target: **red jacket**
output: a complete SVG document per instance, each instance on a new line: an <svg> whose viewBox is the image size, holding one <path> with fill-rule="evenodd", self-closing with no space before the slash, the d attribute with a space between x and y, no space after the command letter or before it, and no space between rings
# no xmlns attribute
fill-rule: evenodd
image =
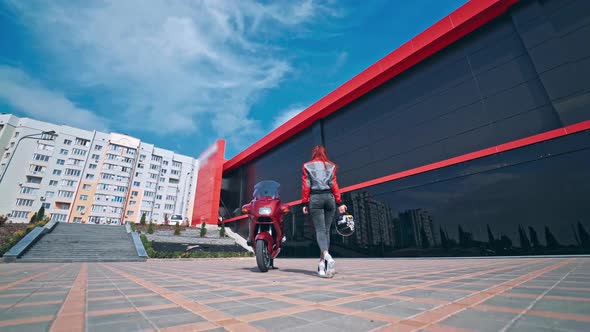
<svg viewBox="0 0 590 332"><path fill-rule="evenodd" d="M313 191L326 191L330 190L334 196L336 204L342 204L340 189L337 182L336 171L336 165L330 162L324 162L318 159L314 159L304 164L302 170L302 202L305 204L309 203L310 197L310 193Z"/></svg>

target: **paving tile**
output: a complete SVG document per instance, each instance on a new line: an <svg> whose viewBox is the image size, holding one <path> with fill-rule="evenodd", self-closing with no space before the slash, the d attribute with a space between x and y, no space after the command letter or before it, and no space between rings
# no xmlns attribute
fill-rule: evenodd
<svg viewBox="0 0 590 332"><path fill-rule="evenodd" d="M162 305L169 304L173 303L171 302L165 298L160 296L148 296L146 297L139 297L129 298L130 302L137 307L151 306L156 305Z"/></svg>
<svg viewBox="0 0 590 332"><path fill-rule="evenodd" d="M345 315L325 310L309 310L311 311L307 311L299 313L292 315L294 316L309 322L318 322L336 318L342 317Z"/></svg>
<svg viewBox="0 0 590 332"><path fill-rule="evenodd" d="M359 331L370 331L383 326L387 325L389 323L381 321L349 316L345 316L343 317L339 317L324 321L320 322L319 324L325 325L331 328L338 328L342 331L349 331L354 332Z"/></svg>
<svg viewBox="0 0 590 332"><path fill-rule="evenodd" d="M524 315L514 323L508 331L568 331L575 332L588 330L588 323L570 320L541 317L528 315Z"/></svg>
<svg viewBox="0 0 590 332"><path fill-rule="evenodd" d="M243 305L243 306L227 308L222 310L220 310L224 313L234 316L239 316L267 311L274 310L273 308L265 308L260 306L248 305Z"/></svg>
<svg viewBox="0 0 590 332"><path fill-rule="evenodd" d="M514 318L517 314L512 314L499 312L475 310L473 309L467 309L442 321L441 324L443 325L460 328L469 329L486 332L486 331L495 332L500 330L506 326L508 322Z"/></svg>
<svg viewBox="0 0 590 332"><path fill-rule="evenodd" d="M590 316L590 302L568 301L548 299L543 298L532 307L532 310L548 311L562 313L576 314L581 315Z"/></svg>
<svg viewBox="0 0 590 332"><path fill-rule="evenodd" d="M520 309L524 309L528 307L532 302L533 304L534 299L524 298L505 296L496 296L492 298L483 302L482 304L485 305L514 308Z"/></svg>
<svg viewBox="0 0 590 332"><path fill-rule="evenodd" d="M87 306L89 311L98 311L114 309L118 309L132 307L129 301L124 298L117 299L89 301Z"/></svg>
<svg viewBox="0 0 590 332"><path fill-rule="evenodd" d="M180 314L168 315L151 318L149 319L159 328L165 328L169 327L182 325L196 323L205 321L205 319L197 315L190 313Z"/></svg>
<svg viewBox="0 0 590 332"><path fill-rule="evenodd" d="M43 305L16 307L0 311L0 321L5 320L9 320L35 317L51 315L55 315L61 307L61 304L45 304Z"/></svg>
<svg viewBox="0 0 590 332"><path fill-rule="evenodd" d="M272 318L250 322L252 323L250 324L268 331L282 331L291 328L308 326L309 322L303 319L287 315L284 316L274 317ZM309 329L308 331L313 331L313 329Z"/></svg>
<svg viewBox="0 0 590 332"><path fill-rule="evenodd" d="M340 306L353 309L362 310L367 310L369 309L383 306L397 302L400 300L389 299L385 298L373 298L341 304Z"/></svg>
<svg viewBox="0 0 590 332"><path fill-rule="evenodd" d="M1 332L25 332L44 331L48 331L51 324L51 320L47 322L43 322L27 324L14 325L10 326L4 326L0 328Z"/></svg>

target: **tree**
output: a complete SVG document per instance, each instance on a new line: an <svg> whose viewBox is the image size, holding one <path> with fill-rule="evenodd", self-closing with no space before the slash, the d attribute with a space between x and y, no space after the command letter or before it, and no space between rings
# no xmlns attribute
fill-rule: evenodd
<svg viewBox="0 0 590 332"><path fill-rule="evenodd" d="M536 231L530 226L529 225L529 230L530 238L532 245L535 248L539 248L541 247Z"/></svg>
<svg viewBox="0 0 590 332"><path fill-rule="evenodd" d="M491 245L492 244L495 242L495 239L490 227L488 223L487 228L488 241Z"/></svg>
<svg viewBox="0 0 590 332"><path fill-rule="evenodd" d="M42 205L38 211L37 214L37 219L38 221L42 221L44 219L45 215L45 207Z"/></svg>
<svg viewBox="0 0 590 332"><path fill-rule="evenodd" d="M531 245L524 229L521 225L519 225L518 232L519 232L520 244L521 248L523 249L527 249L527 250L531 248Z"/></svg>
<svg viewBox="0 0 590 332"><path fill-rule="evenodd" d="M150 221L147 231L148 234L153 234L154 232L153 226L153 222L151 221Z"/></svg>
<svg viewBox="0 0 590 332"><path fill-rule="evenodd" d="M34 224L38 221L37 214L38 213L34 213L30 220L31 225L32 224Z"/></svg>
<svg viewBox="0 0 590 332"><path fill-rule="evenodd" d="M425 231L424 227L423 226L420 228L420 232L421 242L422 248L429 248L430 246L430 244Z"/></svg>
<svg viewBox="0 0 590 332"><path fill-rule="evenodd" d="M141 225L145 225L146 223L146 213L144 212L141 217L140 222Z"/></svg>
<svg viewBox="0 0 590 332"><path fill-rule="evenodd" d="M181 233L181 229L179 223L180 222L176 222L174 230L174 235L180 235Z"/></svg>
<svg viewBox="0 0 590 332"><path fill-rule="evenodd" d="M207 232L207 230L205 222L202 222L200 229L200 237L205 237L205 236Z"/></svg>
<svg viewBox="0 0 590 332"><path fill-rule="evenodd" d="M545 226L545 235L547 246L547 248L555 249L560 247L560 245L557 240L548 227L549 226Z"/></svg>
<svg viewBox="0 0 590 332"><path fill-rule="evenodd" d="M225 237L225 223L221 223L221 226L219 230L219 235L221 238Z"/></svg>
<svg viewBox="0 0 590 332"><path fill-rule="evenodd" d="M449 244L448 239L446 233L441 229L443 228L439 226L439 232L440 234L442 247L445 249L447 249L449 248Z"/></svg>
<svg viewBox="0 0 590 332"><path fill-rule="evenodd" d="M590 235L586 230L580 221L579 220L577 224L579 237L581 244L581 246L584 248L590 248Z"/></svg>

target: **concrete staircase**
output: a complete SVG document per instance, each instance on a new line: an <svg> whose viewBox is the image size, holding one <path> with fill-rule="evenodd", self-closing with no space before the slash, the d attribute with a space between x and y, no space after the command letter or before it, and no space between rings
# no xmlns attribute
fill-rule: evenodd
<svg viewBox="0 0 590 332"><path fill-rule="evenodd" d="M89 224L58 223L52 232L46 234L20 257L16 262L111 262L134 261L145 261L145 258L140 258L134 245L131 235L127 233L124 226L99 225Z"/></svg>

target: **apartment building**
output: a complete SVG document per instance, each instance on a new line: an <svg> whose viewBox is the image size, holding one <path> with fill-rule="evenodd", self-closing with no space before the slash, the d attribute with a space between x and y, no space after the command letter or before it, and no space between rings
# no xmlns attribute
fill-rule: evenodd
<svg viewBox="0 0 590 332"><path fill-rule="evenodd" d="M127 135L84 130L63 125L57 125L3 113L0 117L0 193L0 215L8 215L11 222L26 223L42 205L51 219L63 222L115 224L140 221L142 214L146 214L146 220L161 223L167 222L172 215L180 215L186 218L192 214L192 203L195 192L198 163L196 159L158 148Z"/></svg>

